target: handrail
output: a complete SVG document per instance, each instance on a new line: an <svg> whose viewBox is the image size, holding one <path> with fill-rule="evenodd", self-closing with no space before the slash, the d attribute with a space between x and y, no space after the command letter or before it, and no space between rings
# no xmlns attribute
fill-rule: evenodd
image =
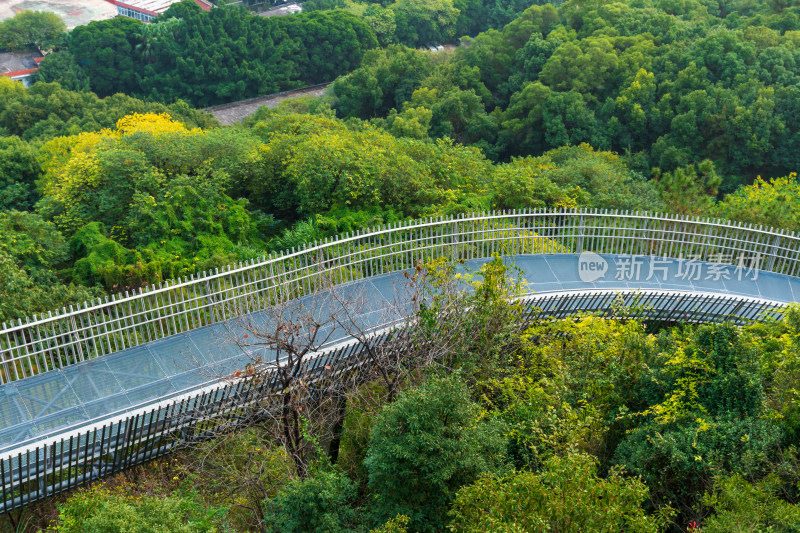
<svg viewBox="0 0 800 533"><path fill-rule="evenodd" d="M413 267L415 262L447 254L454 259L488 257L494 252L517 254L594 251L604 253L682 257L699 254L758 254L768 258L760 269L796 276L800 270L800 238L795 233L716 219L596 209L590 210L517 210L433 218L379 226L244 263L127 292L12 323L0 328L0 385L42 372L232 318L229 302L245 301L247 305L265 306L277 299L315 292L324 283L340 283Z"/></svg>
<svg viewBox="0 0 800 533"><path fill-rule="evenodd" d="M226 417L228 413L246 408L263 397L268 380L216 380L202 388L136 407L126 413L92 421L26 442L0 453L0 514L114 474L164 455L174 449L219 435L217 428L233 429L241 422L246 423L247 417ZM627 316L659 321L717 322L722 321L743 324L762 319L773 320L781 317L783 304L759 298L688 291L591 289L527 295L521 298L521 319L525 321L554 320L588 312L604 317L615 316L619 305L630 310ZM325 373L370 363L362 355L363 344L377 345L391 341L392 328L381 328L368 338L341 343L326 349L305 361L302 373L308 380L325 379Z"/></svg>

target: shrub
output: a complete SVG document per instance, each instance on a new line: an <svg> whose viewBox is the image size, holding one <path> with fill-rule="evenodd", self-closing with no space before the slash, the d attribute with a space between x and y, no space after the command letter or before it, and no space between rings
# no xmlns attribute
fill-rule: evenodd
<svg viewBox="0 0 800 533"><path fill-rule="evenodd" d="M356 486L344 473L333 470L319 471L313 476L303 480L297 479L290 482L275 497L265 503L271 515L267 517L267 530L283 533L301 533L313 531L319 533L336 533L350 530L356 525L357 519L356 511L350 505L356 497Z"/></svg>
<svg viewBox="0 0 800 533"><path fill-rule="evenodd" d="M720 477L715 480L713 492L704 496L702 504L712 507L715 512L703 522L702 533L719 533L761 531L791 533L800 531L800 505L793 505L780 499L778 495L782 482L775 476L769 476L759 482L750 483L741 476L735 475L728 477Z"/></svg>
<svg viewBox="0 0 800 533"><path fill-rule="evenodd" d="M369 485L375 496L373 511L379 524L399 514L411 517L410 527L411 531L441 531L446 525L448 508L458 489L472 482L484 473L501 472L506 468L506 439L499 423L478 422L479 406L470 400L466 386L455 377L433 379L423 386L407 391L394 403L387 406L379 415L372 432L365 464L369 477Z"/></svg>
<svg viewBox="0 0 800 533"><path fill-rule="evenodd" d="M652 516L647 516L640 505L648 498L648 489L640 480L622 477L619 471L612 470L607 479L597 477L597 461L590 455L577 454L564 457L555 456L547 461L542 473L519 472L505 478L485 478L460 490L453 505L451 530L456 532L475 533L487 531L498 532L541 531L610 533L619 531L638 532L655 532L661 530L667 523L671 510L667 508Z"/></svg>
<svg viewBox="0 0 800 533"><path fill-rule="evenodd" d="M157 497L153 496L133 497L123 494L113 493L101 485L91 489L80 492L70 498L64 505L60 506L58 519L48 530L60 533L137 533L146 531L156 533L220 533L231 531L224 522L227 509L220 507L207 508L202 506L195 492L179 493Z"/></svg>

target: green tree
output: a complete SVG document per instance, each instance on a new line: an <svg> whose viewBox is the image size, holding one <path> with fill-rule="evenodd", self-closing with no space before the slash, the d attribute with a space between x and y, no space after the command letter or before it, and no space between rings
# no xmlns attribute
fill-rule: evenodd
<svg viewBox="0 0 800 533"><path fill-rule="evenodd" d="M460 12L454 5L453 0L397 0L388 7L395 12L395 19L397 28L396 33L399 42L406 45L415 47L442 44L451 40L455 37L456 26Z"/></svg>
<svg viewBox="0 0 800 533"><path fill-rule="evenodd" d="M246 163L255 158L259 142L246 133L220 129L207 132L197 129L189 130L166 115L136 114L118 120L117 129L54 139L41 148L46 172L41 183L43 195L39 210L53 220L71 236L77 233L75 275L88 283L102 282L109 288L135 287L258 255L249 245L260 243L257 227L244 199L233 200L229 193L246 182L252 167Z"/></svg>
<svg viewBox="0 0 800 533"><path fill-rule="evenodd" d="M91 90L103 98L119 92L134 95L140 92L137 74L137 58L135 52L140 36L139 28L143 23L137 20L125 17L116 17L108 20L94 21L84 26L77 26L69 35L68 48L78 62L86 71L89 77Z"/></svg>
<svg viewBox="0 0 800 533"><path fill-rule="evenodd" d="M378 4L369 4L364 11L363 18L375 35L380 45L384 47L396 42L396 32L397 26L395 14L393 10L383 7Z"/></svg>
<svg viewBox="0 0 800 533"><path fill-rule="evenodd" d="M433 68L430 56L422 52L393 44L384 50L371 50L365 54L361 67L351 73L336 80L333 86L333 92L336 98L335 108L340 116L366 119L378 116L384 116L393 108L401 109L403 102L410 100L413 93L420 85L421 81L430 74Z"/></svg>
<svg viewBox="0 0 800 533"><path fill-rule="evenodd" d="M713 213L718 216L747 223L763 225L788 230L796 230L800 228L800 206L795 205L800 197L800 184L798 184L796 174L792 173L788 176L772 179L768 181L758 178L752 185L740 187L736 192L728 195L718 204L714 208Z"/></svg>
<svg viewBox="0 0 800 533"><path fill-rule="evenodd" d="M23 49L29 46L33 46L43 51L50 50L63 44L66 36L66 26L59 16L54 13L41 11L26 11L19 11L12 17L0 23L0 47L8 47L14 49Z"/></svg>
<svg viewBox="0 0 800 533"><path fill-rule="evenodd" d="M295 479L286 484L276 496L264 503L268 511L267 522L267 530L283 533L303 533L312 531L322 533L334 533L354 531L359 518L353 506L357 495L355 484L344 474L333 469L324 469L303 480Z"/></svg>
<svg viewBox="0 0 800 533"><path fill-rule="evenodd" d="M558 47L541 69L540 78L545 84L556 90L567 91L574 89L581 93L594 92L602 87L617 67L618 63L618 57L611 40L606 38L592 38L574 42L567 42Z"/></svg>
<svg viewBox="0 0 800 533"><path fill-rule="evenodd" d="M432 116L432 112L424 107L414 107L412 104L404 106L403 112L389 117L388 122L390 123L389 130L392 134L398 137L407 137L417 139L424 139L428 138L428 132Z"/></svg>
<svg viewBox="0 0 800 533"><path fill-rule="evenodd" d="M588 203L588 196L578 187L560 187L546 176L552 167L541 158L520 158L506 164L496 166L493 171L491 188L492 202L492 207L499 209L562 208L573 208Z"/></svg>
<svg viewBox="0 0 800 533"><path fill-rule="evenodd" d="M715 475L740 474L744 476L758 475L775 455L784 437L784 429L781 424L765 416L765 382L759 370L759 348L750 344L731 323L702 327L686 333L676 330L662 340L665 350L658 360L651 362L652 368L660 368L652 377L648 386L641 392L651 405L637 416L645 416L646 420L628 433L616 449L614 460L647 482L655 502L673 502L685 519L692 515L692 507L699 496L710 486Z"/></svg>
<svg viewBox="0 0 800 533"><path fill-rule="evenodd" d="M131 113L166 113L189 126L207 128L219 124L209 113L194 109L182 101L168 105L143 101L121 94L101 99L92 93L65 90L59 84L39 82L27 89L19 82L13 81L3 76L0 80L0 127L9 134L18 136L27 141L38 140L45 141L57 136L66 136L108 128L114 128L118 120Z"/></svg>
<svg viewBox="0 0 800 533"><path fill-rule="evenodd" d="M35 74L35 81L48 82L58 82L62 88L71 91L88 91L90 87L90 83L89 78L84 68L78 63L70 52L65 50L60 50L49 54L39 63L38 68Z"/></svg>
<svg viewBox="0 0 800 533"><path fill-rule="evenodd" d="M284 117L276 117L260 125L267 132L282 123L288 126L286 134L273 132L270 143L260 151L257 164L258 171L248 182L248 196L259 209L293 220L336 209L363 210L377 207L383 211L393 210L406 216L417 216L443 208L459 209L458 205L471 199L487 179L488 163L477 149L453 146L445 140L433 144L404 138L400 139L370 126L350 132L334 121L304 115L289 124ZM320 131L305 134L306 129L316 129ZM297 133L291 132L294 127L302 128Z"/></svg>
<svg viewBox="0 0 800 533"><path fill-rule="evenodd" d="M336 77L357 67L365 51L378 45L377 40L367 24L357 16L344 11L314 11L290 17L262 17L251 14L240 6L226 6L206 12L193 3L174 3L153 26L166 25L159 30L153 29L138 32L141 39L137 60L143 69L140 93L158 101L170 102L180 98L199 106L212 105L272 93L299 86L331 81Z"/></svg>
<svg viewBox="0 0 800 533"><path fill-rule="evenodd" d="M662 173L658 168L653 169L654 178L662 200L671 212L687 215L699 215L705 213L712 207L722 181L721 177L716 172L713 162L708 159L698 164L678 168L671 172Z"/></svg>
<svg viewBox="0 0 800 533"><path fill-rule="evenodd" d="M366 459L364 463L369 475L369 486L375 498L372 507L377 522L382 523L398 514L404 514L411 517L411 531L441 531L447 522L447 510L459 487L471 483L483 473L502 472L505 467L505 442L501 428L495 423L477 421L479 407L469 399L467 388L456 377L433 379L423 386L407 391L395 402L386 406L379 415L372 432Z"/></svg>
<svg viewBox="0 0 800 533"><path fill-rule="evenodd" d="M480 146L485 152L489 152L495 141L497 128L494 122L485 111L483 103L474 90L467 90L452 89L442 95L431 107L432 116L429 135L434 138L447 137L461 144Z"/></svg>
<svg viewBox="0 0 800 533"><path fill-rule="evenodd" d="M704 506L714 510L712 515L703 520L701 532L706 533L721 533L759 531L791 532L800 529L800 504L793 505L781 498L781 480L772 474L757 482L749 482L740 475L732 476L721 476L715 479L713 491L704 495L702 502Z"/></svg>
<svg viewBox="0 0 800 533"><path fill-rule="evenodd" d="M546 462L541 473L519 472L504 478L486 478L460 489L453 504L450 530L455 532L476 533L487 531L499 532L540 531L615 533L619 531L642 532L656 532L664 530L669 521L672 509L664 508L654 515L646 514L643 507L648 497L648 487L638 479L624 477L619 469L613 469L605 479L598 476L596 459L588 455L573 454L565 457L554 457Z"/></svg>
<svg viewBox="0 0 800 533"><path fill-rule="evenodd" d="M37 214L13 211L0 213L0 234L4 236L0 241L0 323L87 300L100 295L99 291L67 284L56 276L56 268L62 266L70 256L66 241L52 223L45 221Z"/></svg>
<svg viewBox="0 0 800 533"><path fill-rule="evenodd" d="M40 167L37 158L36 150L27 143L15 136L0 137L0 209L8 209L27 210L33 207L36 197L34 184L40 173Z"/></svg>
<svg viewBox="0 0 800 533"><path fill-rule="evenodd" d="M549 151L542 156L542 164L552 166L546 177L564 189L578 187L588 195L588 206L611 209L624 209L644 211L663 211L663 204L653 183L629 169L621 157L611 152L595 150L590 146L583 144L578 146L566 146Z"/></svg>
<svg viewBox="0 0 800 533"><path fill-rule="evenodd" d="M301 80L305 84L327 83L357 68L361 63L364 54L367 50L377 47L378 43L374 33L363 20L345 11L337 10L329 12L315 12L289 17L274 17L266 20L272 21L280 35L283 33L293 41L296 52L287 58L293 65L293 79Z"/></svg>

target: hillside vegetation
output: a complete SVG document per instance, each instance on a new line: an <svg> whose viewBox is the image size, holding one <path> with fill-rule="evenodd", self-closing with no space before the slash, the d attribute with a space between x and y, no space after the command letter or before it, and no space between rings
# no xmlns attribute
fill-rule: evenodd
<svg viewBox="0 0 800 533"><path fill-rule="evenodd" d="M625 154L627 165L650 178L710 159L723 176L722 191L729 192L758 175L779 176L796 170L799 134L797 121L800 73L800 20L796 7L754 2L742 6L691 1L676 3L643 0L607 2L573 0L558 6L532 6L507 26L464 40L451 56L440 57L398 47L367 52L361 67L334 83L338 116L372 119L397 135L437 138L446 136L464 144L479 146L493 159L535 155L568 144L588 143L596 148Z"/></svg>
<svg viewBox="0 0 800 533"><path fill-rule="evenodd" d="M520 289L507 267L498 259L470 277L475 292L452 292L454 266L438 261L419 271L423 285L440 289L412 328L437 343L435 364L418 366L416 357L392 368L391 381L377 376L346 393L346 410L325 410L298 381L288 414L298 414L303 421L302 439L294 444L280 438L283 414L234 435L227 435L76 494L58 507L58 516L39 510L39 519L55 518L53 528L61 533L147 531L159 524L165 532L203 531L318 532L481 532L485 531L638 532L681 531L706 532L758 531L793 532L800 526L798 371L800 362L797 307L790 310L783 321L738 328L730 324L659 327L630 318L622 307L614 318L583 316L568 320L524 324L521 308L507 299ZM328 440L332 413L339 413L340 439Z"/></svg>
<svg viewBox="0 0 800 533"><path fill-rule="evenodd" d="M65 32L58 24L30 33L31 15L0 26L0 44L17 47L40 41L51 48L30 89L0 76L0 323L247 260L331 236L401 220L503 209L601 208L719 217L800 232L800 6L787 1L572 0L556 6L507 1L400 0L375 4L345 0L309 0L307 14L262 19L234 6L204 12L189 1L175 5L153 25L118 17ZM512 298L522 289L498 258L479 272L465 275L443 260L418 266L409 279L428 299L411 321L435 353L410 342L399 364L353 388L342 388L322 422L312 414L302 379L283 391L287 415L151 464L23 515L21 524L66 532L537 531L800 532L800 350L800 311L792 308L783 320L747 326L654 324L635 319L622 308L613 319L585 316L563 321L525 324ZM195 108L335 79L327 96L286 101L274 110L262 108L243 124L227 127ZM461 46L437 53L410 48L451 42ZM17 517L9 515L0 526L15 532ZM471 294L452 289L471 282Z"/></svg>

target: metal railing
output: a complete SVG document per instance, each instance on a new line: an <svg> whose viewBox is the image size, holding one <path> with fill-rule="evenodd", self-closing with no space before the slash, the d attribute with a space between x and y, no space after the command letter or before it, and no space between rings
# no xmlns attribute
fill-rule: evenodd
<svg viewBox="0 0 800 533"><path fill-rule="evenodd" d="M67 308L7 324L0 329L0 385L19 379L232 318L231 309L254 311L281 300L315 292L319 288L414 267L415 263L443 256L456 260L490 257L494 253L502 255L592 252L702 259L734 265L738 257L759 255L759 269L794 276L800 272L800 238L795 234L758 226L676 216L590 210L543 211L531 210L429 219L388 225L351 234L249 262L164 283Z"/></svg>
<svg viewBox="0 0 800 533"><path fill-rule="evenodd" d="M57 439L32 443L0 456L0 514L114 474L164 455L178 447L207 440L250 421L249 406L261 401L271 385L265 380L251 381L246 380L218 382L204 390L190 393L91 427L79 429ZM593 312L606 317L616 316L620 309L626 309L626 317L665 322L708 322L731 321L740 325L764 318L775 319L781 317L781 309L761 299L734 296L670 291L636 291L590 290L547 294L534 294L524 298L521 315L524 321L557 320L585 312ZM382 330L365 341L350 341L322 352L307 361L302 370L305 382L324 383L326 373L356 370L370 361L364 360L365 342L373 346L392 341L393 330Z"/></svg>

